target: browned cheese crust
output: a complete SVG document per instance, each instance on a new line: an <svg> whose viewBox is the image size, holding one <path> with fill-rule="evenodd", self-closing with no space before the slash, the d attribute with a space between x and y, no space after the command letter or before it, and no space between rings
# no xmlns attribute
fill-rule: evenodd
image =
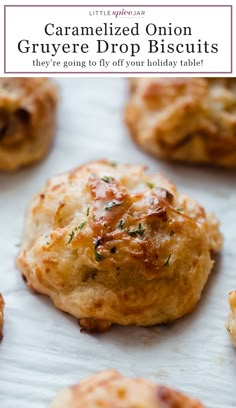
<svg viewBox="0 0 236 408"><path fill-rule="evenodd" d="M60 392L51 404L49 408L134 408L204 408L200 402L189 397L181 393L163 385L155 384L142 378L132 379L123 377L116 370L107 370L91 377L81 382L80 384L72 386Z"/></svg>
<svg viewBox="0 0 236 408"><path fill-rule="evenodd" d="M50 149L55 131L55 121L57 101L57 89L53 82L46 78L6 78L0 78L0 170L10 171L33 163L43 159Z"/></svg>
<svg viewBox="0 0 236 408"><path fill-rule="evenodd" d="M4 301L2 296L0 293L0 340L1 340L3 336L2 332L4 320Z"/></svg>
<svg viewBox="0 0 236 408"><path fill-rule="evenodd" d="M127 103L125 113L125 121L132 137L143 149L157 157L186 162L215 164L226 167L236 167L236 78L131 78L130 83L130 97Z"/></svg>
<svg viewBox="0 0 236 408"><path fill-rule="evenodd" d="M124 325L141 325L145 326L169 322L191 311L199 299L213 264L211 252L221 249L222 239L219 230L218 222L212 214L206 214L203 208L190 198L177 192L176 187L160 174L147 175L143 166L114 164L104 160L83 165L72 171L52 178L41 192L34 197L26 215L25 231L17 263L29 286L39 292L49 295L56 306L80 319L80 324L88 331L99 330L103 331L113 323Z"/></svg>
<svg viewBox="0 0 236 408"><path fill-rule="evenodd" d="M231 291L228 296L229 306L230 304L230 309L226 326L227 329L231 340L234 347L236 347L236 291Z"/></svg>

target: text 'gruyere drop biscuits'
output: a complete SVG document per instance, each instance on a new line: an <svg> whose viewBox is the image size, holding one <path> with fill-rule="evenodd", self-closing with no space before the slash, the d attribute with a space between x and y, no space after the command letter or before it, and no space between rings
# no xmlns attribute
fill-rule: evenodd
<svg viewBox="0 0 236 408"><path fill-rule="evenodd" d="M22 244L17 262L18 266L30 287L39 292L49 295L57 307L77 317L82 327L89 331L103 331L112 324L146 326L169 322L191 311L199 299L213 264L211 252L220 250L222 242L217 220L212 214L206 214L203 208L190 198L179 193L175 187L161 174L146 175L144 166L116 164L104 160L83 165L72 171L52 178L41 192L34 197L26 216L26 223Z"/></svg>
<svg viewBox="0 0 236 408"><path fill-rule="evenodd" d="M143 149L157 157L185 162L202 163L218 165L226 167L236 167L236 78L130 78L130 97L127 104L125 114L125 121L133 138Z"/></svg>
<svg viewBox="0 0 236 408"><path fill-rule="evenodd" d="M230 338L235 348L236 346L236 291L231 291L229 294L228 298L230 307L229 315L228 316L228 320L226 324L226 327L228 331Z"/></svg>
<svg viewBox="0 0 236 408"><path fill-rule="evenodd" d="M67 388L61 391L48 408L115 408L113 407L122 408L204 408L200 402L189 397L171 388L162 385L156 384L141 378L132 379L123 377L116 370L108 370L94 375L78 384Z"/></svg>
<svg viewBox="0 0 236 408"><path fill-rule="evenodd" d="M0 293L0 340L1 340L3 335L2 332L4 320L4 301L2 296Z"/></svg>
<svg viewBox="0 0 236 408"><path fill-rule="evenodd" d="M55 131L56 112L57 102L57 89L54 83L50 80L46 78L17 78L5 77L0 79L0 170L10 171L33 163L43 159L50 149Z"/></svg>

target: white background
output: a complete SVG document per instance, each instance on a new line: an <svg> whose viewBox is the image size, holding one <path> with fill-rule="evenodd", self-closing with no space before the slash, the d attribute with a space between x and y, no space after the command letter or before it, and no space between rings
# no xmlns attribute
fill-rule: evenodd
<svg viewBox="0 0 236 408"><path fill-rule="evenodd" d="M7 9L7 72L52 72L52 62L48 69L32 67L32 60L38 58L45 61L56 60L82 60L97 59L98 65L94 68L88 66L84 69L73 67L69 69L53 68L53 71L75 72L92 71L100 72L105 70L99 64L99 59L104 58L111 61L107 71L112 72L122 72L124 76L132 72L156 72L160 73L171 72L175 75L182 71L186 73L193 72L230 72L230 37L229 8L194 8L157 8L145 8L146 15L144 19L129 18L93 17L88 17L88 10L83 8L36 8L29 8ZM68 36L60 37L54 36L50 37L44 34L44 25L52 20L56 25L67 25L71 26L82 25L100 25L105 22L132 26L137 20L140 24L142 36L135 36L110 38L108 42L139 42L142 50L134 58L122 53L111 54L109 49L108 53L96 54L96 39L92 37L76 37ZM197 43L198 39L219 44L219 52L215 54L170 54L166 53L148 54L148 39L160 40L164 38L160 36L150 36L144 35L144 26L152 21L159 26L168 25L169 21L173 25L192 26L192 36L175 36L165 37L166 42L175 43L182 42ZM56 57L52 57L45 54L20 54L17 50L17 43L24 38L29 39L31 43L65 43L80 43L85 42L90 45L90 52L86 54L68 54L58 53ZM159 66L153 67L147 67L146 62L148 58L153 61L169 59L170 61L191 58L201 62L203 59L203 65L195 67L182 67L178 64L176 68ZM126 68L125 64L121 67L113 66L112 62L120 59L145 61L145 67L135 67L131 70ZM173 1L172 4L195 4L190 2ZM224 4L224 0L220 2L214 1L207 4ZM50 2L52 4L63 4L63 0L56 3ZM137 1L128 4L143 4ZM102 36L97 39L107 39ZM95 5L100 2L91 2ZM113 2L101 2L104 4ZM38 4L32 2L28 4Z"/></svg>
<svg viewBox="0 0 236 408"><path fill-rule="evenodd" d="M4 339L0 346L0 408L45 408L60 388L76 382L89 375L107 368L116 368L126 376L142 376L157 382L168 384L202 400L208 408L236 408L236 352L231 345L224 325L228 311L227 294L229 290L235 289L236 241L235 216L236 202L235 173L218 169L176 165L159 162L138 150L128 136L123 123L123 113L128 83L123 79L106 78L61 79L61 101L58 118L58 129L54 147L48 158L41 164L13 174L0 174L0 261L0 289L5 297L6 305ZM66 171L84 162L104 157L124 162L145 164L153 171L160 171L165 174L184 192L195 198L209 211L214 211L221 222L221 228L225 239L223 251L217 262L197 308L188 316L165 328L128 328L112 327L107 333L97 336L81 334L76 320L56 310L46 297L33 294L26 286L15 266L15 259L21 238L24 212L33 194L40 189L48 178L59 172Z"/></svg>

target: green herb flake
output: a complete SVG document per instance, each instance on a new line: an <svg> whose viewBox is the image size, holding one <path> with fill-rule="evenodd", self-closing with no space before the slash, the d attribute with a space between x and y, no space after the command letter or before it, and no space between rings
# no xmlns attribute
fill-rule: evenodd
<svg viewBox="0 0 236 408"><path fill-rule="evenodd" d="M108 202L106 206L105 205L105 210L107 211L111 211L113 207L116 207L121 205L122 203L116 200L111 200L113 201Z"/></svg>
<svg viewBox="0 0 236 408"><path fill-rule="evenodd" d="M138 227L138 231L139 235L143 236L143 235L145 231L145 229L143 228L141 223L139 223Z"/></svg>
<svg viewBox="0 0 236 408"><path fill-rule="evenodd" d="M176 208L175 211L180 212L184 211L183 210L182 206L181 208Z"/></svg>
<svg viewBox="0 0 236 408"><path fill-rule="evenodd" d="M172 237L175 233L172 229L170 232L170 236Z"/></svg>
<svg viewBox="0 0 236 408"><path fill-rule="evenodd" d="M97 262L99 262L105 259L105 257L100 253L95 249L97 248L94 248L95 258Z"/></svg>
<svg viewBox="0 0 236 408"><path fill-rule="evenodd" d="M89 216L90 211L90 207L88 207L86 213L87 216Z"/></svg>
<svg viewBox="0 0 236 408"><path fill-rule="evenodd" d="M151 182L147 182L147 186L151 189L152 189L156 186Z"/></svg>
<svg viewBox="0 0 236 408"><path fill-rule="evenodd" d="M169 266L169 262L171 257L171 255L170 253L166 260L163 266L165 267Z"/></svg>
<svg viewBox="0 0 236 408"><path fill-rule="evenodd" d="M124 219L121 219L119 223L119 227L122 231L123 230L125 223Z"/></svg>
<svg viewBox="0 0 236 408"><path fill-rule="evenodd" d="M73 240L75 233L73 229L72 231L69 235L70 238L69 239L68 243L69 243Z"/></svg>
<svg viewBox="0 0 236 408"><path fill-rule="evenodd" d="M118 164L114 161L110 161L109 163L112 167L116 167L117 165Z"/></svg>
<svg viewBox="0 0 236 408"><path fill-rule="evenodd" d="M135 237L138 235L143 236L145 232L145 229L143 228L141 223L140 222L137 229L133 229L127 230L126 231L130 236Z"/></svg>
<svg viewBox="0 0 236 408"><path fill-rule="evenodd" d="M115 246L110 249L110 253L115 254L116 252L116 247Z"/></svg>
<svg viewBox="0 0 236 408"><path fill-rule="evenodd" d="M85 225L86 223L86 221L80 223L78 228L81 230Z"/></svg>
<svg viewBox="0 0 236 408"><path fill-rule="evenodd" d="M113 177L109 176L104 176L103 178L102 176L102 181L106 182L107 183L113 183L111 182L115 180Z"/></svg>
<svg viewBox="0 0 236 408"><path fill-rule="evenodd" d="M50 242L46 242L46 245L50 245Z"/></svg>

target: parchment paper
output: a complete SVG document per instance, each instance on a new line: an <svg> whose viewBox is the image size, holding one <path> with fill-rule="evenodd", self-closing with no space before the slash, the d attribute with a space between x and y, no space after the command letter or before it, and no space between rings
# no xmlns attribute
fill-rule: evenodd
<svg viewBox="0 0 236 408"><path fill-rule="evenodd" d="M227 292L236 286L236 173L217 169L192 167L159 162L140 151L129 138L123 123L123 111L127 90L126 80L111 78L60 78L59 82L61 89L61 100L58 118L58 129L53 150L43 163L13 174L0 174L0 289L6 301L4 339L0 346L0 408L45 408L59 389L98 371L108 368L116 368L126 376L143 376L155 381L170 385L200 399L210 408L225 408L236 407L236 353L231 345L224 325L228 311ZM76 320L54 308L48 298L30 293L15 266L15 260L22 233L24 212L33 194L54 174L65 171L80 164L98 158L108 158L124 162L147 164L153 170L159 170L165 174L184 192L191 195L220 218L225 239L224 248L217 262L198 306L192 314L167 327L139 328L128 328L114 327L105 334L94 336L81 333Z"/></svg>

